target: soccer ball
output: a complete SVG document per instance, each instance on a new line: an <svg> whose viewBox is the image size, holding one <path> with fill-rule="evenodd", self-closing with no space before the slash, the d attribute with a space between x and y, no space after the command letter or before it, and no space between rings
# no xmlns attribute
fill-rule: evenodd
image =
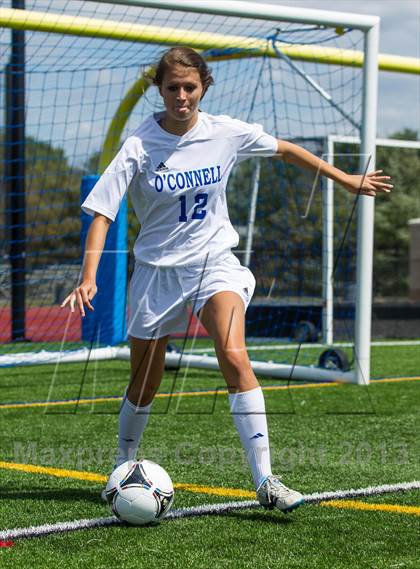
<svg viewBox="0 0 420 569"><path fill-rule="evenodd" d="M174 490L172 482L167 472L160 466L152 461L144 459L140 461L128 461L122 464L113 471L109 479L105 490L106 498L113 512L118 518L131 524L142 525L160 520L167 514L173 502L174 496Z"/></svg>

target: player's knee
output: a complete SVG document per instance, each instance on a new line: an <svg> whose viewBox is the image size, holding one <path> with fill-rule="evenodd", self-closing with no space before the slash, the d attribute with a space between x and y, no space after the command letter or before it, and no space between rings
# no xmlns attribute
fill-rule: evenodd
<svg viewBox="0 0 420 569"><path fill-rule="evenodd" d="M135 405L139 407L144 407L152 402L156 394L158 388L154 386L146 384L138 385L134 384L130 386L127 390L127 396L130 402Z"/></svg>
<svg viewBox="0 0 420 569"><path fill-rule="evenodd" d="M251 370L249 359L247 353L245 349L235 350L237 349L224 349L220 355L226 365L234 372L239 376Z"/></svg>

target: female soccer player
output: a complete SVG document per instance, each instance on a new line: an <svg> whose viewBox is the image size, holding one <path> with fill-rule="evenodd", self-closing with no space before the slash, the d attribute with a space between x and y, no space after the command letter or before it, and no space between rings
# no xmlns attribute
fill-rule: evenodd
<svg viewBox="0 0 420 569"><path fill-rule="evenodd" d="M192 302L194 310L213 340L220 367L227 384L232 415L249 462L259 501L263 506L287 512L303 503L302 494L288 488L272 473L263 393L250 365L245 344L245 311L254 291L255 279L250 271L242 266L230 249L238 245L239 237L229 221L225 194L228 178L234 164L252 156L274 156L332 178L350 192L371 196L390 191L389 177L375 171L364 176L346 174L298 146L266 134L260 125L247 123L225 116L213 116L199 110L199 105L213 79L204 59L192 49L181 47L168 50L158 64L154 81L162 97L165 110L146 119L126 141L82 205L84 211L94 216L87 238L82 282L62 303L73 311L76 305L84 317L86 308L93 310L91 302L97 292L96 273L108 228L116 215L129 186L134 209L142 227L134 247L136 263L130 286L130 316L128 328L131 348L131 377L119 414L119 452L115 466L135 458L164 370L165 352L170 333L185 321L187 303Z"/></svg>

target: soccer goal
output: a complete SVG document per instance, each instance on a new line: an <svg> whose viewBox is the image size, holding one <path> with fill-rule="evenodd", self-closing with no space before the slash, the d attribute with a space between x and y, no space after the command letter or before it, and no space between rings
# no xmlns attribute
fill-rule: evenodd
<svg viewBox="0 0 420 569"><path fill-rule="evenodd" d="M98 307L93 318L82 323L80 317L59 310L59 303L80 279L83 241L88 221L82 217L79 206L82 193L89 189L117 151L124 137L150 114L163 108L151 79L158 56L171 45L187 45L200 51L210 63L216 81L202 102L202 110L214 114L226 114L250 122L260 122L269 134L299 143L322 157L329 136L360 138L359 158L355 168L361 173L375 168L376 115L379 21L377 17L229 1L84 1L14 0L0 9L1 105L6 117L0 133L3 220L1 226L0 365L18 365L49 361L79 361L84 359L128 357L125 323L127 284L132 262L129 251L139 229L129 206L122 210L101 262L108 263L99 278ZM335 207L330 209L331 189L324 181L271 158L243 162L233 173L227 193L231 218L242 239L236 255L254 272L257 282L256 294L247 314L247 334L252 355L260 354L256 372L290 379L339 380L365 384L369 383L372 286L373 200L335 190ZM321 339L331 345L333 303L340 299L347 303L340 339L353 346L354 366L314 366L302 359L301 343ZM168 363L216 367L215 358L192 351L168 354ZM193 321L183 335L199 330ZM336 241L327 233L333 224Z"/></svg>

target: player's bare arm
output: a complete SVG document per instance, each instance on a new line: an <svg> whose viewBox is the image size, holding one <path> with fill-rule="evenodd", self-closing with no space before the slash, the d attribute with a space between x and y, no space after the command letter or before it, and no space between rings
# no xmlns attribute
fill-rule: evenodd
<svg viewBox="0 0 420 569"><path fill-rule="evenodd" d="M111 221L106 216L96 213L87 235L83 269L82 283L72 291L66 298L61 305L61 307L69 306L72 313L76 304L82 316L85 316L85 305L90 311L94 310L91 301L97 293L96 280L96 275L99 263L103 250L106 237Z"/></svg>
<svg viewBox="0 0 420 569"><path fill-rule="evenodd" d="M316 172L333 180L339 184L352 194L360 194L375 197L377 193L389 193L393 187L389 182L391 177L383 174L383 170L378 170L362 175L354 175L348 174L326 162L305 149L288 141L278 140L278 150L276 156L288 163Z"/></svg>

